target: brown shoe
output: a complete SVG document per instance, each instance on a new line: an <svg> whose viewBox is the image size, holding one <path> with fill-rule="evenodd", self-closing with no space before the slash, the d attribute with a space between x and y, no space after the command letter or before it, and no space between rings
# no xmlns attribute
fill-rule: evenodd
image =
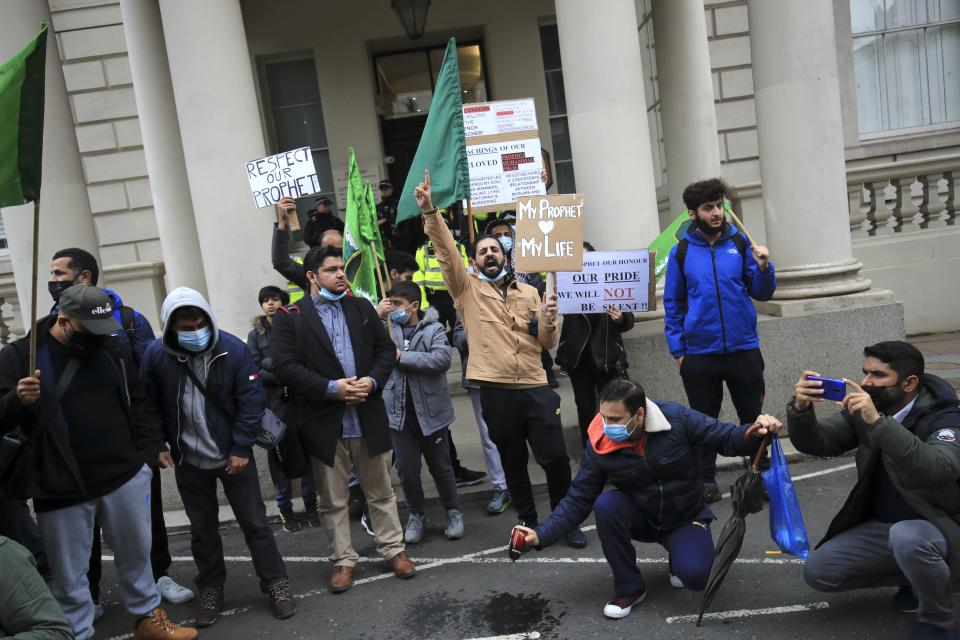
<svg viewBox="0 0 960 640"><path fill-rule="evenodd" d="M196 629L180 626L170 621L164 610L157 608L152 611L150 616L142 618L137 625L133 636L133 640L192 640L197 638L198 633Z"/></svg>
<svg viewBox="0 0 960 640"><path fill-rule="evenodd" d="M334 593L340 593L345 591L352 587L353 583L353 579L354 567L339 565L333 568L333 572L330 579L329 586L330 591Z"/></svg>
<svg viewBox="0 0 960 640"><path fill-rule="evenodd" d="M290 618L296 613L296 606L295 601L290 592L289 578L279 578L265 587L266 592L270 598L272 611L276 618L282 620Z"/></svg>
<svg viewBox="0 0 960 640"><path fill-rule="evenodd" d="M415 566L405 551L402 551L386 560L387 564L398 578L407 579L414 577L416 573Z"/></svg>
<svg viewBox="0 0 960 640"><path fill-rule="evenodd" d="M218 620L220 612L223 608L224 600L222 589L212 588L202 588L199 595L200 609L196 621L197 627L202 628L211 626Z"/></svg>

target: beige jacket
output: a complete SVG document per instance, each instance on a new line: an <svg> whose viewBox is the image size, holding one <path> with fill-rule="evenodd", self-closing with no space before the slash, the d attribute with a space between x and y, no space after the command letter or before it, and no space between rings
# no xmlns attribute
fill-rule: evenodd
<svg viewBox="0 0 960 640"><path fill-rule="evenodd" d="M546 376L540 360L541 349L551 349L556 345L558 337L558 317L541 316L541 298L534 287L514 281L509 285L505 298L495 284L480 280L475 273L468 273L450 230L440 219L438 213L424 214L426 233L433 243L445 283L454 300L457 311L465 329L470 354L466 376L470 380L500 384L546 385ZM529 330L531 320L538 320L538 336L531 336Z"/></svg>

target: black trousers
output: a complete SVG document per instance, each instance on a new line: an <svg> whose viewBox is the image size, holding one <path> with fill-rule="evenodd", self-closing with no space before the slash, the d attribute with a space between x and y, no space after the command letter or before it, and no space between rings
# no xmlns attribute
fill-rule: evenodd
<svg viewBox="0 0 960 640"><path fill-rule="evenodd" d="M614 373L598 372L595 365L590 357L582 357L580 363L574 368L568 371L569 378L573 389L582 443L586 447L588 427L597 414L599 393L607 383L620 377Z"/></svg>
<svg viewBox="0 0 960 640"><path fill-rule="evenodd" d="M164 517L160 473L155 468L151 482L151 523L152 533L151 564L155 581L166 575L172 562L168 546L167 532ZM89 587L93 600L99 602L100 598L100 584L102 576L102 552L101 533L99 521L95 520L93 542L88 573Z"/></svg>
<svg viewBox="0 0 960 640"><path fill-rule="evenodd" d="M285 564L278 549L267 517L262 499L255 460L252 456L243 472L228 476L225 468L206 470L183 464L175 468L176 480L191 527L191 549L198 571L195 581L198 588L222 588L226 579L226 570L219 528L217 489L217 480L221 483L225 494L244 536L252 557L255 571L262 585L286 576Z"/></svg>
<svg viewBox="0 0 960 640"><path fill-rule="evenodd" d="M690 408L715 418L719 416L723 398L723 385L725 381L741 424L753 423L761 412L765 393L763 358L759 349L724 354L694 355L685 355L680 372ZM717 452L704 450L701 454L701 473L704 483L715 483Z"/></svg>
<svg viewBox="0 0 960 640"><path fill-rule="evenodd" d="M560 413L560 397L547 386L525 389L511 389L483 386L481 390L482 414L492 440L498 448L509 492L520 519L528 523L538 522L530 478L527 469L528 459L528 443L536 461L545 470L551 508L555 507L566 494L571 483L571 471L563 437Z"/></svg>

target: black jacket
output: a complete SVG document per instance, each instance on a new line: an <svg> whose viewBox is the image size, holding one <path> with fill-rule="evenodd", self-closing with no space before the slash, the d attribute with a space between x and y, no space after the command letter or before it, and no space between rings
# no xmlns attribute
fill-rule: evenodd
<svg viewBox="0 0 960 640"><path fill-rule="evenodd" d="M569 371L577 367L585 356L592 358L595 370L601 374L624 374L628 364L621 334L632 329L635 323L635 315L630 312L623 312L620 322L614 322L606 313L594 314L572 314L564 316L556 362Z"/></svg>
<svg viewBox="0 0 960 640"><path fill-rule="evenodd" d="M273 268L288 281L300 287L305 293L309 288L303 265L292 258L289 253L289 229L280 229L274 224L271 253Z"/></svg>
<svg viewBox="0 0 960 640"><path fill-rule="evenodd" d="M327 231L333 229L343 233L345 225L343 221L331 212L328 214L311 214L303 229L303 240L310 248L319 246L322 235Z"/></svg>
<svg viewBox="0 0 960 640"><path fill-rule="evenodd" d="M945 381L930 374L923 374L921 389L913 408L901 424L892 417L884 417L872 425L867 425L844 410L820 421L811 407L803 411L796 410L792 399L787 406L787 422L790 439L799 452L824 457L835 457L856 448L857 481L843 506L833 520L820 544L872 517L874 481L877 464L884 464L890 479L909 507L936 526L949 543L949 563L954 584L960 584L960 454L960 408L956 391Z"/></svg>
<svg viewBox="0 0 960 640"><path fill-rule="evenodd" d="M302 443L309 453L329 466L333 466L337 444L341 434L345 402L326 397L329 382L345 376L328 334L310 296L305 296L302 300L279 311L274 318L270 349L277 379L287 388L290 396L287 420L294 421L300 429ZM396 349L372 304L365 299L346 296L341 301L354 355L357 377L370 376L376 383L376 390L357 408L364 438L370 455L377 455L392 449L388 418L381 393L392 372L396 357Z"/></svg>
<svg viewBox="0 0 960 640"><path fill-rule="evenodd" d="M48 332L56 320L56 316L47 316L37 322L37 362L41 372L42 393L40 402L32 406L22 405L15 392L19 380L29 375L29 335L5 346L0 352L0 432L10 432L20 425L28 434L36 428L39 415L44 412L55 391L57 380L50 374L43 376L44 370L50 371L49 342L52 338ZM86 491L70 442L68 426L61 411L53 410L51 421L44 430L40 442L36 468L28 488L28 496L37 500L64 502L84 500ZM163 439L157 415L150 406L138 378L136 365L129 355L130 350L121 348L117 336L107 336L102 349L103 354L113 362L126 384L126 394L122 395L123 406L135 445L142 453L145 462L155 467Z"/></svg>
<svg viewBox="0 0 960 640"><path fill-rule="evenodd" d="M269 351L272 331L272 327L265 316L258 316L253 321L253 328L249 333L247 339L247 346L252 353L257 370L267 398L267 407L276 413L283 387L276 377L272 357Z"/></svg>

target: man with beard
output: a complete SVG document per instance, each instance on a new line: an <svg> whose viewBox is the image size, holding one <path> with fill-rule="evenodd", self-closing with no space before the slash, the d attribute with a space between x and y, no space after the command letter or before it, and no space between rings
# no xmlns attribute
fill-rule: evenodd
<svg viewBox="0 0 960 640"><path fill-rule="evenodd" d="M690 408L715 418L719 416L725 381L741 424L752 424L761 412L765 391L763 375L764 366L757 330L757 314L750 298L766 302L772 297L776 287L775 271L767 247L751 244L739 231L725 220L724 207L728 186L717 178L691 184L682 193L692 223L669 256L664 294L665 332L670 353L677 361ZM721 494L716 484L716 451L702 451L701 472L706 499L710 503L720 501Z"/></svg>
<svg viewBox="0 0 960 640"><path fill-rule="evenodd" d="M808 378L819 374L806 370L796 385L796 396L787 406L789 437L799 451L816 456L834 457L856 448L858 480L823 539L804 565L804 578L813 589L830 592L872 587L901 586L891 603L899 611L918 614L919 624L905 639L956 638L952 590L960 576L960 416L957 393L946 381L924 372L924 358L916 348L904 341L889 341L865 347L862 383L845 380L847 391L838 414L819 421L812 405L823 401L822 382Z"/></svg>
<svg viewBox="0 0 960 640"><path fill-rule="evenodd" d="M467 366L466 379L479 383L483 417L500 454L508 488L521 523L533 529L539 524L528 469L528 442L536 460L545 471L551 508L556 507L566 494L571 482L571 472L560 421L560 398L548 385L540 359L540 350L555 347L558 336L557 295L548 293L543 303L534 287L517 281L512 275L501 241L487 234L476 239L472 253L476 272L468 274L452 234L433 205L429 174L425 170L424 181L416 187L415 196L423 213L424 229L434 246L444 281L455 303L458 315L463 323L471 356ZM580 529L574 528L566 534L567 543L576 548L586 547L586 539Z"/></svg>

